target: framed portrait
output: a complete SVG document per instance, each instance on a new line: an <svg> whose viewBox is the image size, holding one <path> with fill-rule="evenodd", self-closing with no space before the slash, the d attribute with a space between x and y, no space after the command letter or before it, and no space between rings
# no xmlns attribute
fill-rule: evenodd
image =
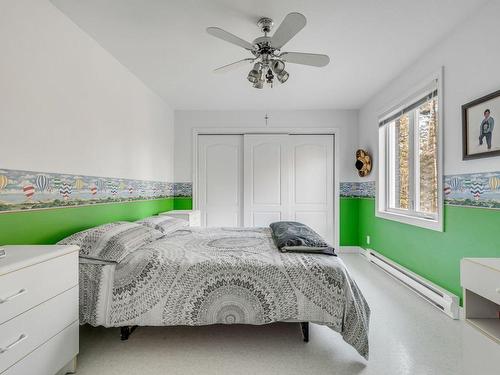
<svg viewBox="0 0 500 375"><path fill-rule="evenodd" d="M500 90L475 100L462 106L462 123L463 127L462 131L463 141L463 160L481 158L495 156L500 156Z"/></svg>

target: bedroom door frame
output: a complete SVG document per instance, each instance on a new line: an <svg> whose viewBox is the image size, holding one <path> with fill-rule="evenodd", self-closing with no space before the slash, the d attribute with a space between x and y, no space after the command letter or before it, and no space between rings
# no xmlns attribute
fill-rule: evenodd
<svg viewBox="0 0 500 375"><path fill-rule="evenodd" d="M334 174L333 199L334 205L333 209L334 219L334 246L338 251L339 247L340 225L340 187L338 162L340 138L340 132L338 128L274 128L266 127L262 128L250 127L244 127L224 128L216 127L210 128L193 128L192 133L192 201L193 209L199 208L198 183L198 175L199 171L198 158L198 135L231 135L260 134L305 135L333 135L334 167Z"/></svg>

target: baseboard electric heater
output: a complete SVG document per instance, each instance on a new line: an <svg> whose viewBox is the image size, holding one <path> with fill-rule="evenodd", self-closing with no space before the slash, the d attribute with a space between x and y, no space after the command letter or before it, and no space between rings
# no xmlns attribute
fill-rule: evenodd
<svg viewBox="0 0 500 375"><path fill-rule="evenodd" d="M368 249L364 252L368 260L376 265L427 301L444 313L454 319L459 319L459 297L438 286L385 257L373 250Z"/></svg>

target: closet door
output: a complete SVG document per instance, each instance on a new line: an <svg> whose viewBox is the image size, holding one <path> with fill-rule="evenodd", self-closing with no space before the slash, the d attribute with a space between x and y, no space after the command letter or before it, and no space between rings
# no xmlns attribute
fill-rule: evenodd
<svg viewBox="0 0 500 375"><path fill-rule="evenodd" d="M288 210L289 206L288 189L289 178L288 173L288 135L244 135L244 227L265 227L276 221L286 220L289 215Z"/></svg>
<svg viewBox="0 0 500 375"><path fill-rule="evenodd" d="M198 135L198 208L201 212L201 226L206 227L237 227L242 226L243 180L243 135Z"/></svg>
<svg viewBox="0 0 500 375"><path fill-rule="evenodd" d="M334 216L333 212L334 184L334 152L333 148L334 142L333 135L289 135L290 162L289 171L290 220L304 223L316 231L330 243L334 245Z"/></svg>

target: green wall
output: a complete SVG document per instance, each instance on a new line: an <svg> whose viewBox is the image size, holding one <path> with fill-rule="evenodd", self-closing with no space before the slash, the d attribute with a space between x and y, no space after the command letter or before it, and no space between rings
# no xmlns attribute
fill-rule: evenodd
<svg viewBox="0 0 500 375"><path fill-rule="evenodd" d="M123 220L128 221L133 221L165 211L172 210L174 206L174 197L154 200L138 201L124 203L91 205L67 208L36 210L21 212L4 213L0 214L0 245L11 244L52 244L73 233L108 222Z"/></svg>
<svg viewBox="0 0 500 375"><path fill-rule="evenodd" d="M375 199L358 199L359 216L358 245L365 248L370 248L393 260L427 279L457 295L462 296L460 284L460 260L464 257L500 257L500 210L468 207L444 206L444 232L439 232L375 217ZM343 206L352 205L345 199L341 199L341 212ZM370 246L365 242L368 234L371 238ZM341 218L341 229L344 224Z"/></svg>
<svg viewBox="0 0 500 375"><path fill-rule="evenodd" d="M192 198L190 197L176 197L174 203L174 209L179 210L188 210L192 209Z"/></svg>
<svg viewBox="0 0 500 375"><path fill-rule="evenodd" d="M0 214L0 245L17 244L52 244L76 232L105 223L122 220L127 221L133 221L162 212L174 209L192 209L192 198L170 198L111 204L100 204L84 206L14 212Z"/></svg>
<svg viewBox="0 0 500 375"><path fill-rule="evenodd" d="M348 198L340 197L340 246L359 246L359 213L358 215L359 207L359 198Z"/></svg>

